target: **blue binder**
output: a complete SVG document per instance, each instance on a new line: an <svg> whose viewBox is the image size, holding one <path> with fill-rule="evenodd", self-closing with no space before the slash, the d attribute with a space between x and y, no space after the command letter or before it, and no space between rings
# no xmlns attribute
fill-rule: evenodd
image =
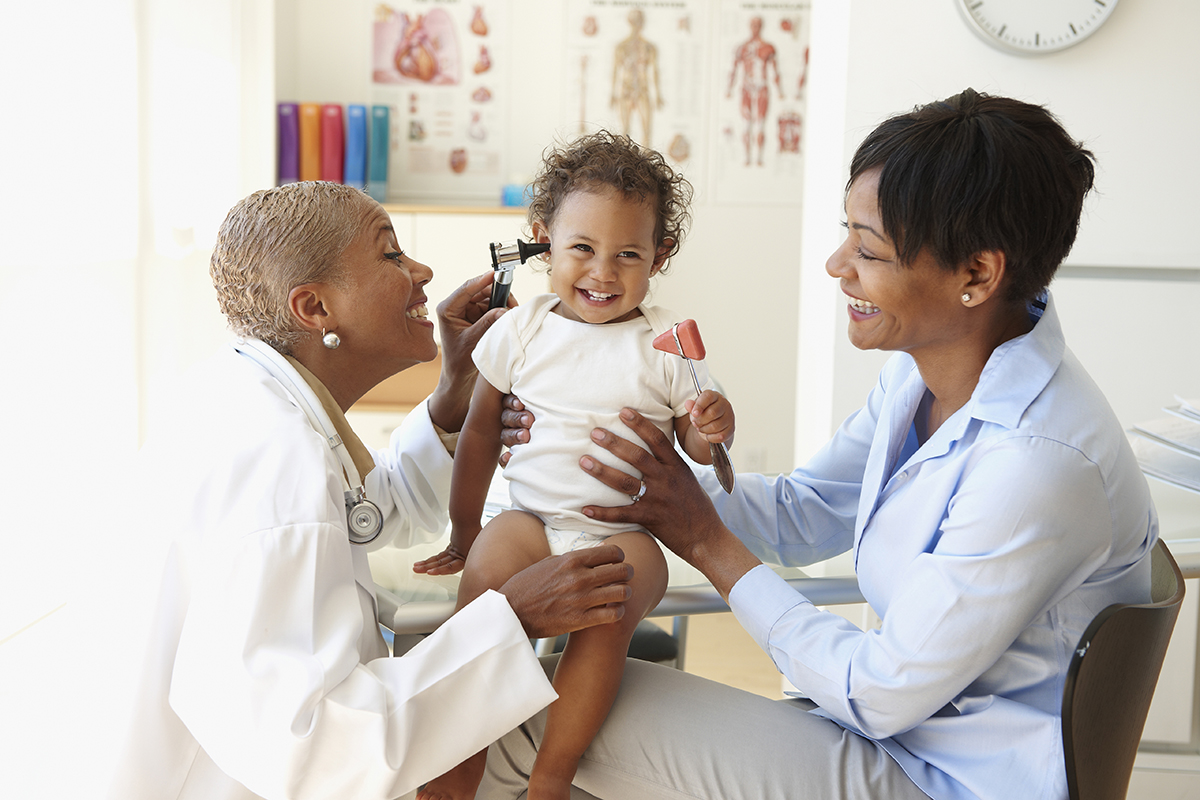
<svg viewBox="0 0 1200 800"><path fill-rule="evenodd" d="M386 201L387 195L390 118L388 105L373 105L371 111L371 122L369 142L369 164L367 190L371 197L381 203Z"/></svg>
<svg viewBox="0 0 1200 800"><path fill-rule="evenodd" d="M365 189L367 185L367 167L368 143L366 106L351 104L347 108L344 178L344 183L359 189Z"/></svg>

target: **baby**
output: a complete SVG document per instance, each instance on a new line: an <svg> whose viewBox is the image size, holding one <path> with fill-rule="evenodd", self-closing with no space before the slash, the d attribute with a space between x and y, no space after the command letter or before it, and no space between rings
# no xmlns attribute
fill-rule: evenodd
<svg viewBox="0 0 1200 800"><path fill-rule="evenodd" d="M413 566L418 573L448 574L464 570L457 597L458 608L542 558L606 542L618 545L634 569L631 596L621 621L571 633L552 682L559 697L548 709L545 737L530 775L528 798L567 800L580 757L605 719L618 690L628 646L637 623L662 599L667 583L667 565L658 544L640 527L595 521L581 513L584 505L619 506L632 499L594 480L578 466L583 455L629 470L591 440L591 431L599 426L635 442L642 441L618 419L621 408L634 407L669 436L674 435L693 461L711 463L709 442L731 442L735 417L728 399L707 389L698 398L684 359L654 349L651 342L678 320L667 311L645 303L650 281L678 250L688 221L691 186L658 155L621 136L600 131L548 152L534 185L529 215L533 239L547 244L552 291L504 314L483 337L473 354L480 374L455 456L450 510L451 542L443 553ZM535 417L529 443L514 447L505 470L513 506L480 528L486 493L500 451L501 401L506 393L516 394ZM472 799L484 772L485 750L429 784L418 795L419 800Z"/></svg>

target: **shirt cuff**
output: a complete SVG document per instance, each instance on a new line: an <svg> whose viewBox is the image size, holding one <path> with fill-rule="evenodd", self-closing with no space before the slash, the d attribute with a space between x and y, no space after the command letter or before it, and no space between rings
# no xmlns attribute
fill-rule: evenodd
<svg viewBox="0 0 1200 800"><path fill-rule="evenodd" d="M799 605L811 605L810 601L793 588L767 565L760 564L749 571L736 582L729 594L729 605L739 623L765 651L770 652L768 648L770 633L780 618Z"/></svg>

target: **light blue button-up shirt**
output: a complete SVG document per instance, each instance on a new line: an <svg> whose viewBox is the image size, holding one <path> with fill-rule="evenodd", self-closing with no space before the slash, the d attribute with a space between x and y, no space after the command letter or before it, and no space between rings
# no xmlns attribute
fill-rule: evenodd
<svg viewBox="0 0 1200 800"><path fill-rule="evenodd" d="M971 399L918 447L912 421L927 388L910 356L899 353L887 363L864 408L853 414L810 464L778 479L740 474L733 496L712 490L719 513L732 530L764 560L791 565L811 564L852 548L861 592L882 619L881 630L863 631L836 615L819 610L764 565L748 572L733 588L729 602L737 617L788 679L820 706L817 712L880 743L934 800L1066 798L1060 715L1064 678L1073 648L1091 619L1108 604L1149 600L1150 555L1159 527L1147 486L1117 419L1097 387L1067 348L1050 298L1033 331L1003 344L990 356Z"/></svg>

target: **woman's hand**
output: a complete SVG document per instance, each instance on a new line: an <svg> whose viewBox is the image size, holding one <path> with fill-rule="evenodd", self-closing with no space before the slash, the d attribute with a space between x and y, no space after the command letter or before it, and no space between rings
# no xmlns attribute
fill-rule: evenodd
<svg viewBox="0 0 1200 800"><path fill-rule="evenodd" d="M453 544L449 544L442 552L436 555L414 563L413 568L414 573L436 576L456 574L462 570L465 565L466 556L460 552Z"/></svg>
<svg viewBox="0 0 1200 800"><path fill-rule="evenodd" d="M633 497L637 496L644 484L645 490L638 499L625 506L607 508L592 506L583 507L583 514L601 521L630 522L642 525L671 550L701 571L725 598L737 579L761 562L724 526L706 493L665 435L635 410L627 408L621 411L621 420L650 447L650 452L603 429L595 429L592 437L595 442L642 473L642 480L584 455L580 462L583 469L607 485Z"/></svg>
<svg viewBox="0 0 1200 800"><path fill-rule="evenodd" d="M471 357L475 346L484 333L507 309L488 310L493 273L488 272L463 284L437 307L442 354L442 369L438 385L429 401L430 416L434 423L447 432L460 431L465 418L477 373ZM516 307L516 300L510 295L508 307Z"/></svg>
<svg viewBox="0 0 1200 800"><path fill-rule="evenodd" d="M506 394L502 399L501 423L502 427L501 436L501 443L507 449L530 440L530 429L534 421L533 414L526 409L521 401L515 395ZM506 466L511 456L510 452L505 448L499 458L500 467Z"/></svg>

